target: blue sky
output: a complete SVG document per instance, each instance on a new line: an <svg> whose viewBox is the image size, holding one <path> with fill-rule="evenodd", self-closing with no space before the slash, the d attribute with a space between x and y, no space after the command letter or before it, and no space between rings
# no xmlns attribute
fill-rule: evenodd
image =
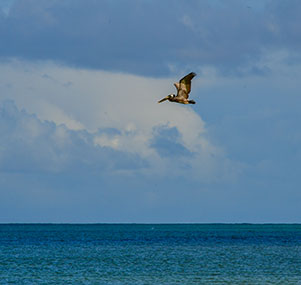
<svg viewBox="0 0 301 285"><path fill-rule="evenodd" d="M0 222L201 222L301 222L300 199L301 128L300 124L301 28L301 2L296 0L250 1L246 0L212 1L157 1L8 0L0 2ZM193 80L191 96L198 104L191 106L168 103L157 104L158 100L175 91L172 84L191 70L198 74Z"/></svg>

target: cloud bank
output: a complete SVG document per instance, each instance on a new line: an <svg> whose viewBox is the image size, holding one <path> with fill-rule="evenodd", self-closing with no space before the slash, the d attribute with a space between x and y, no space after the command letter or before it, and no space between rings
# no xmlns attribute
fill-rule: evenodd
<svg viewBox="0 0 301 285"><path fill-rule="evenodd" d="M77 173L83 173L90 171L95 173L104 174L108 171L115 171L127 169L133 169L146 167L146 163L142 159L135 155L116 150L109 147L100 147L94 144L92 135L85 131L74 131L70 130L63 125L58 126L52 122L46 121L42 122L34 115L30 115L25 111L19 111L16 107L13 101L4 101L0 107L1 127L0 125L1 143L0 168L1 172L30 173L62 173L66 172Z"/></svg>
<svg viewBox="0 0 301 285"><path fill-rule="evenodd" d="M84 70L78 70L47 64L34 65L24 62L15 62L0 66L2 74L6 74L2 80L3 92L2 99L10 99L27 111L20 111L9 101L2 105L3 126L7 132L7 141L2 141L11 151L3 150L3 166L9 159L17 168L18 160L12 156L15 147L25 153L27 159L20 158L19 161L25 161L32 157L31 164L22 168L30 169L29 165L37 165L36 169L44 168L55 169L85 169L119 171L124 170L140 171L146 175L164 175L171 170L174 175L186 175L206 181L219 179L215 174L228 163L223 152L209 141L203 121L191 108L173 104L157 104L157 99L169 93L167 87L173 88L168 80L148 79L136 76ZM10 142L17 140L22 145L18 146Z"/></svg>

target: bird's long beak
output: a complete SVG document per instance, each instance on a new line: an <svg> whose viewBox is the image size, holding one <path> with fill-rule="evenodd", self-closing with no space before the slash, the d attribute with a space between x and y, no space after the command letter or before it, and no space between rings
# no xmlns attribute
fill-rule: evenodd
<svg viewBox="0 0 301 285"><path fill-rule="evenodd" d="M168 98L168 96L158 101L158 103L160 103L166 101Z"/></svg>

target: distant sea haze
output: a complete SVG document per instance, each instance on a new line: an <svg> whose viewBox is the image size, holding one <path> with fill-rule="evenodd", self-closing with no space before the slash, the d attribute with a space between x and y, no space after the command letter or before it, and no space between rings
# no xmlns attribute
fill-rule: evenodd
<svg viewBox="0 0 301 285"><path fill-rule="evenodd" d="M236 284L301 284L301 224L140 224L0 224L0 284L205 284L223 283Z"/></svg>

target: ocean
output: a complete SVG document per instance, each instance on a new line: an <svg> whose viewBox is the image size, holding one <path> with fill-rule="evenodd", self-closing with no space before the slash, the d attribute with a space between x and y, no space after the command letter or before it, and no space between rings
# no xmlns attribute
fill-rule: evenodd
<svg viewBox="0 0 301 285"><path fill-rule="evenodd" d="M283 224L129 224L0 224L0 284L301 284L301 225Z"/></svg>

